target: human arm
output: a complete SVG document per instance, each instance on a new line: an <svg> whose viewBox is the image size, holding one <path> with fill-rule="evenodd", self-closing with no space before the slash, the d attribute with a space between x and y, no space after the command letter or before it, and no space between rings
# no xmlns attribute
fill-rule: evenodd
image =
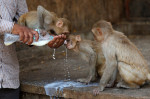
<svg viewBox="0 0 150 99"><path fill-rule="evenodd" d="M22 26L17 24L15 24L12 30L12 34L16 34L20 36L20 41L24 41L22 42L24 43L28 42L29 46L33 41L33 37L35 34L36 40L37 41L38 41L39 35L37 32L27 27ZM29 12L28 11L28 9L27 5L26 0L17 0L17 9L15 18L18 20L19 17L25 13Z"/></svg>
<svg viewBox="0 0 150 99"><path fill-rule="evenodd" d="M37 42L39 37L39 36L38 32L24 26L18 25L19 24L14 24L12 31L12 34L15 34L20 36L20 41L23 41L23 43L29 42L28 43L29 46L33 41L33 37L35 34L36 40Z"/></svg>

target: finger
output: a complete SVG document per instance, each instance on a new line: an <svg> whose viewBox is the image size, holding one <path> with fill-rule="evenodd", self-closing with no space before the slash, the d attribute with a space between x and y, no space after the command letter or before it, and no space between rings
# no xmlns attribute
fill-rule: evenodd
<svg viewBox="0 0 150 99"><path fill-rule="evenodd" d="M67 36L65 35L64 35L64 36L65 41Z"/></svg>
<svg viewBox="0 0 150 99"><path fill-rule="evenodd" d="M62 34L62 38L64 38L64 34Z"/></svg>
<svg viewBox="0 0 150 99"><path fill-rule="evenodd" d="M63 38L63 36L61 35L58 36L61 38Z"/></svg>
<svg viewBox="0 0 150 99"><path fill-rule="evenodd" d="M60 39L59 38L57 39L56 40L53 45L54 48L57 48L57 46L59 43Z"/></svg>
<svg viewBox="0 0 150 99"><path fill-rule="evenodd" d="M38 32L33 30L32 32L35 36L37 42L39 38L39 33Z"/></svg>
<svg viewBox="0 0 150 99"><path fill-rule="evenodd" d="M65 34L62 34L63 38Z"/></svg>
<svg viewBox="0 0 150 99"><path fill-rule="evenodd" d="M57 45L56 44L56 48L57 48L64 44L64 39L60 39Z"/></svg>
<svg viewBox="0 0 150 99"><path fill-rule="evenodd" d="M63 38L59 38L59 41L55 43L57 43L56 48L60 47L64 42L64 39Z"/></svg>
<svg viewBox="0 0 150 99"><path fill-rule="evenodd" d="M26 43L28 40L28 33L26 32L24 32L24 38L23 43Z"/></svg>
<svg viewBox="0 0 150 99"><path fill-rule="evenodd" d="M29 44L30 46L33 41L33 34L31 33L29 33L29 37L28 46Z"/></svg>
<svg viewBox="0 0 150 99"><path fill-rule="evenodd" d="M64 34L62 34L62 38L65 39L66 39L66 35Z"/></svg>
<svg viewBox="0 0 150 99"><path fill-rule="evenodd" d="M64 40L65 41L63 38L60 42L60 45L64 44Z"/></svg>
<svg viewBox="0 0 150 99"><path fill-rule="evenodd" d="M63 37L60 35L58 35L59 40L61 38Z"/></svg>
<svg viewBox="0 0 150 99"><path fill-rule="evenodd" d="M55 43L58 38L59 37L55 36L54 37L49 43L53 44L54 43Z"/></svg>
<svg viewBox="0 0 150 99"><path fill-rule="evenodd" d="M24 37L24 35L21 31L21 33L19 33L20 39L20 41L23 41Z"/></svg>
<svg viewBox="0 0 150 99"><path fill-rule="evenodd" d="M57 45L59 43L60 39L61 38L57 38L55 42Z"/></svg>

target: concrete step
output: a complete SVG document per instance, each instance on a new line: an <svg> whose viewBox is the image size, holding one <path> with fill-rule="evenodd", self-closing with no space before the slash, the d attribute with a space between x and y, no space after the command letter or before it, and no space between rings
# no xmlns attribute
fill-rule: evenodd
<svg viewBox="0 0 150 99"><path fill-rule="evenodd" d="M60 94L59 91L54 94L56 95L54 95L50 98L50 97L46 95L45 91L44 86L37 83L36 84L26 83L22 83L21 86L21 90L22 94L21 95L22 99L51 99L51 98L54 99L150 99L150 93L149 95L150 90L150 86L146 86L143 88L136 90L138 89L122 89L112 88L108 88L104 91L100 93L101 94L95 96L94 94L93 96L92 90L96 87L90 87L74 88L75 87L71 88L65 88L63 89L63 93Z"/></svg>

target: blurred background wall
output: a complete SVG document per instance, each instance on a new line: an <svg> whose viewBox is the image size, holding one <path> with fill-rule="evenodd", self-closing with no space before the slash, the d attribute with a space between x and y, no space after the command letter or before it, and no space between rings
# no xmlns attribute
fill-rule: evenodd
<svg viewBox="0 0 150 99"><path fill-rule="evenodd" d="M48 10L57 13L58 16L61 17L65 17L69 19L71 21L72 25L74 31L88 31L90 30L92 25L97 21L101 19L105 19L114 23L118 22L121 19L123 12L124 5L123 4L124 1L122 0L27 0L27 3L30 11L32 10L36 10L37 6L40 5L41 5L47 9Z"/></svg>

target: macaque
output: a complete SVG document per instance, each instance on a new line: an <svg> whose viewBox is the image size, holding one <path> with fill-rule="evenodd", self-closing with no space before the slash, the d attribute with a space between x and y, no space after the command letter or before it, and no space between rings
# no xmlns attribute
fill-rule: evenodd
<svg viewBox="0 0 150 99"><path fill-rule="evenodd" d="M37 11L31 11L22 15L19 19L18 22L18 24L29 27L30 28L35 29L39 28L37 29L41 29L51 33L51 34L58 35L64 33L64 34L66 33L70 33L71 29L71 25L70 21L66 20L68 19L62 18L58 18L56 14L54 12L50 12L41 6L38 6Z"/></svg>
<svg viewBox="0 0 150 99"><path fill-rule="evenodd" d="M83 59L87 61L88 62L89 62L90 69L89 69L90 71L87 78L83 78L76 80L83 83L88 83L92 81L95 81L97 78L97 72L100 77L103 73L103 71L105 67L104 62L105 64L105 60L103 54L101 50L101 47L100 49L98 45L97 47L97 42L92 41L88 40L84 40L80 38L82 37L79 35L69 35L67 38L67 48L76 52L80 54L82 58Z"/></svg>
<svg viewBox="0 0 150 99"><path fill-rule="evenodd" d="M106 86L108 82L112 76L113 75L119 76L120 79L118 80L117 87L130 88L140 88L145 82L150 80L150 74L149 70L148 65L142 54L132 42L122 33L114 30L112 27L111 23L101 20L94 24L92 30L95 40L98 42L102 49L102 51L106 60L105 65L106 63L106 68L105 68L102 76L100 81L100 85L99 88L93 90L94 94L99 94L100 91L103 91ZM114 71L118 71L118 74L114 74L117 73L117 72ZM116 79L116 77L113 78Z"/></svg>

